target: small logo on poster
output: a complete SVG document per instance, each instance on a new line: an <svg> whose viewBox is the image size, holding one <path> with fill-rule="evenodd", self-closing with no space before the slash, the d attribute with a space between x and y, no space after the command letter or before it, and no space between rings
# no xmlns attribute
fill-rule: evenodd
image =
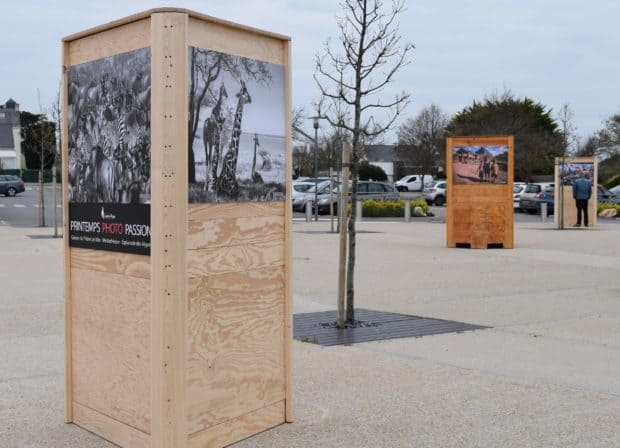
<svg viewBox="0 0 620 448"><path fill-rule="evenodd" d="M103 205L101 208L101 212L100 214L102 219L114 219L117 217L113 214L106 214Z"/></svg>

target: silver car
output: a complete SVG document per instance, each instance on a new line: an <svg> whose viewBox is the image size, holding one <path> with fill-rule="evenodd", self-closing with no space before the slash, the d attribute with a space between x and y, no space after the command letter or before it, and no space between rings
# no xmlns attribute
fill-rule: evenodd
<svg viewBox="0 0 620 448"><path fill-rule="evenodd" d="M445 204L447 196L447 181L436 181L431 185L424 188L422 195L428 204L433 204L437 206L441 206Z"/></svg>

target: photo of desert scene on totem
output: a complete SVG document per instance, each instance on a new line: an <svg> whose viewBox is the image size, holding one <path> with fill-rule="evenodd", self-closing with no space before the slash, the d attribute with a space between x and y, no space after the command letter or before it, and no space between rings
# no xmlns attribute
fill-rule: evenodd
<svg viewBox="0 0 620 448"><path fill-rule="evenodd" d="M568 186L572 185L574 181L581 177L585 177L591 180L594 179L594 163L564 163L560 165L560 176L562 185Z"/></svg>
<svg viewBox="0 0 620 448"><path fill-rule="evenodd" d="M492 145L490 146L457 146L453 148L452 160L453 174L453 184L507 184L508 156L508 147L501 145Z"/></svg>
<svg viewBox="0 0 620 448"><path fill-rule="evenodd" d="M194 47L190 47L188 64L189 106L188 178L189 186L188 201L192 203L285 200L285 117L284 66Z"/></svg>

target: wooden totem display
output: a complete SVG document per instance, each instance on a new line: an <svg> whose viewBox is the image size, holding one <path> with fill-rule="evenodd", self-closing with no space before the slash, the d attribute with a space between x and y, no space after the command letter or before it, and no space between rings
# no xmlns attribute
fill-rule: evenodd
<svg viewBox="0 0 620 448"><path fill-rule="evenodd" d="M588 208L589 226L595 225L597 221L597 193L598 163L596 158L592 157L565 157L565 158L555 158L554 218L554 222L559 230L572 226L577 223L577 211L576 202L573 197L572 182L578 178L583 176L588 178L592 183L592 195L588 203Z"/></svg>
<svg viewBox="0 0 620 448"><path fill-rule="evenodd" d="M290 38L176 8L158 8L63 38L63 147L66 338L66 419L123 447L207 447L224 446L293 419L292 391L291 214Z"/></svg>
<svg viewBox="0 0 620 448"><path fill-rule="evenodd" d="M513 200L514 142L512 136L499 136L497 137L455 137L447 139L447 154L446 158L447 174L447 247L484 248L513 248L513 221L514 217Z"/></svg>

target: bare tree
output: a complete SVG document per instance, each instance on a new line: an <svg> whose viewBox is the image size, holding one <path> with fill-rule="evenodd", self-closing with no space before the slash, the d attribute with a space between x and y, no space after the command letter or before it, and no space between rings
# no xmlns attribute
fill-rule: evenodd
<svg viewBox="0 0 620 448"><path fill-rule="evenodd" d="M402 43L397 20L404 9L404 0L393 0L388 8L382 0L343 0L341 6L345 14L337 18L338 34L338 43L332 46L328 39L321 54L316 57L315 79L327 106L322 115L331 125L341 128L350 135L352 146L350 165L352 213L348 223L349 232L347 274L347 301L346 320L348 325L355 325L354 310L354 275L356 248L355 218L357 206L357 183L359 175L359 164L364 143L389 129L408 102L410 94L403 92L386 101L384 92L399 70L408 63L408 55L414 47L412 43ZM382 110L386 117L382 122L375 118Z"/></svg>
<svg viewBox="0 0 620 448"><path fill-rule="evenodd" d="M572 149L576 149L577 145L578 145L575 125L573 123L574 114L572 108L569 103L564 103L560 108L556 116L556 117L560 124L560 132L562 133L564 146L564 155L570 153Z"/></svg>
<svg viewBox="0 0 620 448"><path fill-rule="evenodd" d="M449 119L435 103L424 107L416 117L407 119L398 129L398 144L396 149L400 159L417 168L417 172L424 180L424 175L433 174L438 166L445 166L445 134ZM420 189L424 187L423 181Z"/></svg>

